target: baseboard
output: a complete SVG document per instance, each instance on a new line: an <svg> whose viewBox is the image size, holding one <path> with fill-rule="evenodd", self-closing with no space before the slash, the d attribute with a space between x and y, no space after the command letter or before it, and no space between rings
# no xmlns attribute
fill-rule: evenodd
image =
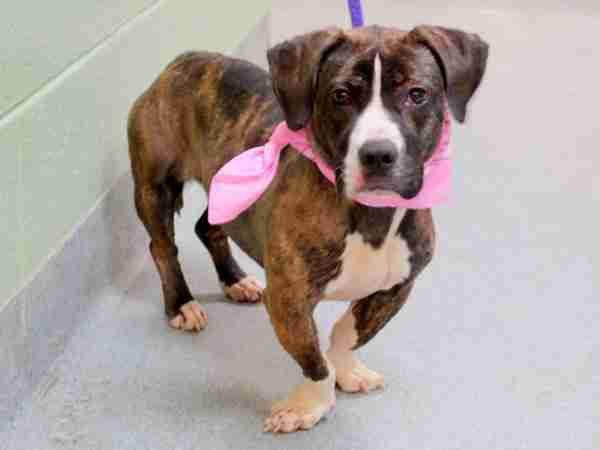
<svg viewBox="0 0 600 450"><path fill-rule="evenodd" d="M97 296L110 285L122 289L141 266L143 259L147 253L147 237L135 214L133 206L132 179L128 173L121 177L115 185L74 229L70 235L36 275L11 300L0 313L0 424L8 422L15 414L21 401L35 386L49 366L63 351L72 331L85 315Z"/></svg>

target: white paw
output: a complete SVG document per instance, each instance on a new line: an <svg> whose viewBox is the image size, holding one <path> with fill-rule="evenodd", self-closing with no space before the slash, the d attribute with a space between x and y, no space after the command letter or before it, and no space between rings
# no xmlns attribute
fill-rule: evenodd
<svg viewBox="0 0 600 450"><path fill-rule="evenodd" d="M319 382L307 381L299 386L286 400L277 403L273 406L270 416L265 420L264 427L264 432L279 433L288 433L300 430L308 430L317 424L335 405L335 392L333 384L329 379Z"/></svg>
<svg viewBox="0 0 600 450"><path fill-rule="evenodd" d="M206 313L197 301L193 300L181 306L179 315L169 320L169 325L173 328L180 330L194 332L198 332L206 327L208 319Z"/></svg>
<svg viewBox="0 0 600 450"><path fill-rule="evenodd" d="M252 276L248 276L230 286L223 286L223 291L227 297L237 302L244 303L255 303L261 300L264 288L260 282Z"/></svg>
<svg viewBox="0 0 600 450"><path fill-rule="evenodd" d="M338 386L342 391L351 393L358 392L367 392L384 387L384 379L382 375L368 368L359 360L350 353L341 358L336 358L332 355L328 355L336 369L336 382Z"/></svg>

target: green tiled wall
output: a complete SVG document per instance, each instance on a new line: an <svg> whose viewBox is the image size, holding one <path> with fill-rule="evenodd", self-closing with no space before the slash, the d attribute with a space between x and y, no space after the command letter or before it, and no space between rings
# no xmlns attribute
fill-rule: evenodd
<svg viewBox="0 0 600 450"><path fill-rule="evenodd" d="M4 8L2 22L9 21L10 27L0 27L0 145L3 156L0 166L0 272L0 307L43 262L128 167L125 127L128 110L132 102L177 53L190 49L207 49L226 52L232 50L259 19L268 12L268 0L207 2L194 0L151 0L54 2L28 2L13 2Z"/></svg>

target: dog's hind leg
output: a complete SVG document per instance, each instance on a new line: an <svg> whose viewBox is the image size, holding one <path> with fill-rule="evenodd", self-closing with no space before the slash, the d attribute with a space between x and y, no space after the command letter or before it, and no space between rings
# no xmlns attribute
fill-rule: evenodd
<svg viewBox="0 0 600 450"><path fill-rule="evenodd" d="M339 388L346 392L367 392L384 386L384 379L380 374L368 368L354 355L353 351L365 344L376 335L393 316L398 312L405 302L412 288L412 282L397 286L388 291L378 292L364 299L354 302L335 324L331 334L331 345L327 353L328 358L335 368L336 382Z"/></svg>
<svg viewBox="0 0 600 450"><path fill-rule="evenodd" d="M195 229L196 234L206 247L212 259L220 282L227 297L238 302L258 302L262 299L263 288L259 281L245 273L234 258L232 254L228 237L221 226L211 225L208 221L208 210L206 210L196 224Z"/></svg>
<svg viewBox="0 0 600 450"><path fill-rule="evenodd" d="M207 323L206 313L194 299L184 278L178 258L178 250L175 244L174 221L174 214L180 200L182 185L178 180L168 178L159 183L142 183L136 179L135 194L135 202L137 211L151 238L150 250L160 276L164 298L165 311L169 319L169 323L172 327L188 331L199 331L205 327Z"/></svg>

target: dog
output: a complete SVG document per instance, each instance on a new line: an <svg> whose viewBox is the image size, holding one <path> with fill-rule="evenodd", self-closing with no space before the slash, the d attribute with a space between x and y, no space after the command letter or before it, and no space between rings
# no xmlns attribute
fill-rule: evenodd
<svg viewBox="0 0 600 450"><path fill-rule="evenodd" d="M248 62L209 52L189 52L178 56L134 103L128 121L128 137L137 212L151 239L150 251L160 276L167 318L172 328L197 332L207 325L207 315L189 289L183 275L174 238L174 215L182 206L182 188L187 181L196 180L208 191L215 173L239 153L268 141L276 125L285 120L290 130L310 129L310 139L315 151L337 173L335 184L325 179L312 161L290 148L284 149L276 176L260 199L231 223L212 225L204 211L194 230L208 250L226 295L238 303L263 301L280 344L300 366L306 379L285 399L274 406L263 427L266 432L290 432L312 428L335 405L335 386L346 392L364 392L383 387L383 376L365 366L352 352L370 341L405 304L416 278L433 257L435 234L431 209L372 208L352 201L355 192L392 192L409 199L417 195L423 184L424 163L431 155L441 134L446 108L458 122L464 122L468 103L484 76L489 47L478 35L443 27L419 26L408 32L388 27L371 26L349 30L329 28L294 37L267 50L270 73ZM324 352L320 347L312 311L323 300L348 300L348 309L332 328L330 348ZM228 237L265 269L266 289L243 271L232 255Z"/></svg>

